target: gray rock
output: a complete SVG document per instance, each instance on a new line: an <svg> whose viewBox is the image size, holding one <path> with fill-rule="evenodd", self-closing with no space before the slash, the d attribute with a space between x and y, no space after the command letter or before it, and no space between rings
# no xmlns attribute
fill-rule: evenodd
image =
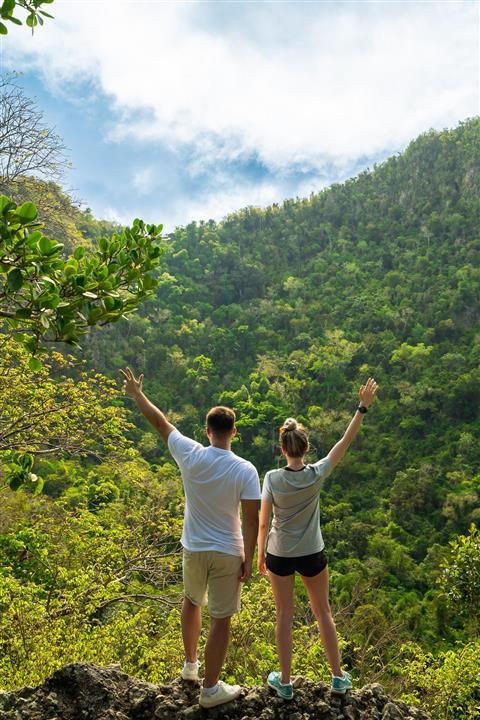
<svg viewBox="0 0 480 720"><path fill-rule="evenodd" d="M201 707L197 704L198 705L193 705L184 710L183 717L189 720L196 720L202 716L202 711Z"/></svg>
<svg viewBox="0 0 480 720"><path fill-rule="evenodd" d="M101 667L84 663L75 663L59 669L38 688L28 688L8 693L0 692L0 720L428 720L427 716L420 711L392 701L385 693L382 686L373 684L344 696L332 694L329 685L296 677L293 702L284 701L263 686L244 687L242 696L235 701L206 711L198 705L199 685L177 679L161 685L154 685L129 676L117 665Z"/></svg>
<svg viewBox="0 0 480 720"><path fill-rule="evenodd" d="M404 720L404 713L399 709L397 705L391 702L387 702L387 703L384 707L382 715L382 720Z"/></svg>
<svg viewBox="0 0 480 720"><path fill-rule="evenodd" d="M343 714L346 719L347 720L357 720L359 716L357 712L354 710L353 706L349 703L343 710Z"/></svg>

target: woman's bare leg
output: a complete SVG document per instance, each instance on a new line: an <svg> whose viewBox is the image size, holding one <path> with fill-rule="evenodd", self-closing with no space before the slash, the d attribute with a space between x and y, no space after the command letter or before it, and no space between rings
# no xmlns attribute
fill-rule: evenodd
<svg viewBox="0 0 480 720"><path fill-rule="evenodd" d="M328 566L314 577L310 577L300 576L303 582L309 595L310 603L315 616L319 624L320 633L324 647L333 675L341 677L342 673L340 662L340 655L336 630L329 602L329 593Z"/></svg>
<svg viewBox="0 0 480 720"><path fill-rule="evenodd" d="M294 583L294 575L286 576L279 576L269 572L269 576L275 600L276 610L276 640L277 650L281 672L281 682L285 684L290 683L292 650L292 629L294 605L293 593Z"/></svg>

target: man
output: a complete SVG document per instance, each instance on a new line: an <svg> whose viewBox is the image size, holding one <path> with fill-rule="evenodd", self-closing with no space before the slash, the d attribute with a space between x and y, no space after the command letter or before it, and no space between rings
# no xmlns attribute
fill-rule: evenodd
<svg viewBox="0 0 480 720"><path fill-rule="evenodd" d="M219 680L228 645L231 616L240 610L241 584L251 577L253 555L258 531L258 513L261 494L258 474L254 466L231 451L231 442L236 433L234 410L222 406L214 407L206 414L206 431L211 446L206 447L183 435L168 421L163 412L150 402L142 390L143 374L136 379L131 370L120 371L124 379L124 391L135 399L138 408L166 443L181 471L186 501L183 531L181 541L184 549L183 558L184 597L182 611L182 633L186 658L181 677L186 680L198 680L199 667L197 649L201 628L201 607L205 602L205 595L208 587L208 608L211 620L205 651L205 674L199 700L200 705L207 708L231 701L240 695L242 689L237 685L229 685ZM242 510L242 524L239 515L240 505Z"/></svg>

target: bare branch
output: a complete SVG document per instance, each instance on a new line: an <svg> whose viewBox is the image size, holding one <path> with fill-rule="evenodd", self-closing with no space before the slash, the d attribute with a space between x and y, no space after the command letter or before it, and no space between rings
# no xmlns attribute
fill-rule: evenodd
<svg viewBox="0 0 480 720"><path fill-rule="evenodd" d="M12 74L3 74L0 78L0 193L9 189L13 183L23 176L33 175L48 180L61 180L68 165L65 146L54 128L50 128L46 125L43 114L32 99L28 98L16 83Z"/></svg>

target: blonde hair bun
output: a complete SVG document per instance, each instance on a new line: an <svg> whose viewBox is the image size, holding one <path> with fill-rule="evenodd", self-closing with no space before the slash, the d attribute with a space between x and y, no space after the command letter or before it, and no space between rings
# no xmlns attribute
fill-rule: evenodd
<svg viewBox="0 0 480 720"><path fill-rule="evenodd" d="M284 422L282 428L283 432L287 431L291 431L295 430L299 428L299 424L296 419L292 418L287 418Z"/></svg>

